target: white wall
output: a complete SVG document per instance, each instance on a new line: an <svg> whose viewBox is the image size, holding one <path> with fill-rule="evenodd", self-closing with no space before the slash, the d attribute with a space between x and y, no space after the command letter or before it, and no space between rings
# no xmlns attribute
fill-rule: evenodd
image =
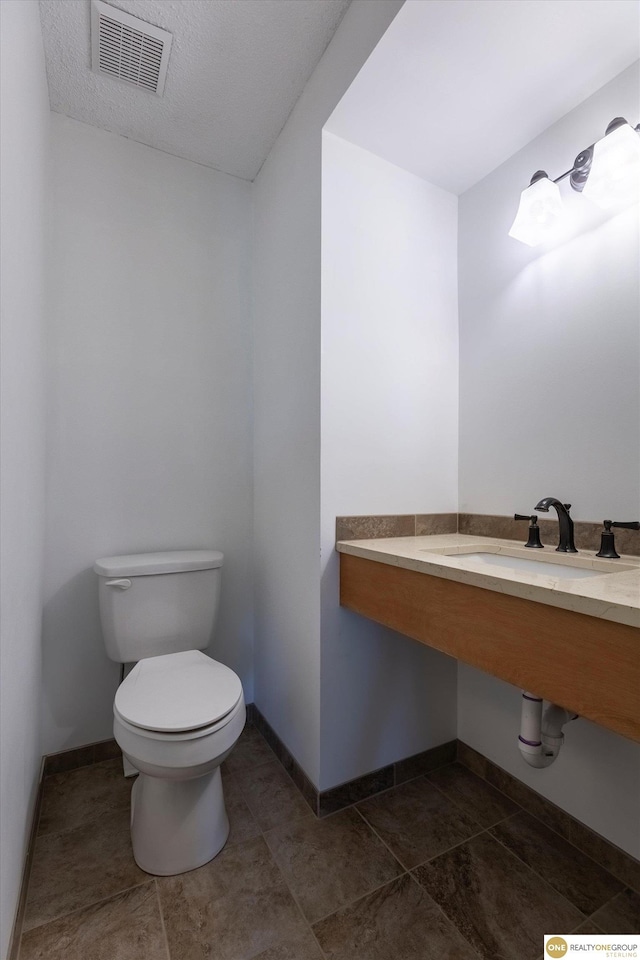
<svg viewBox="0 0 640 960"><path fill-rule="evenodd" d="M46 316L44 246L47 224L46 190L49 116L48 94L37 4L27 4L18 0L5 0L0 6L1 124L0 128L1 222L0 259L1 366L0 473L1 580L0 625L0 847L0 888L2 897L0 917L0 956L6 956L15 912L40 771L40 640L42 609L42 551L44 531L44 444L43 333Z"/></svg>
<svg viewBox="0 0 640 960"><path fill-rule="evenodd" d="M460 197L459 269L460 281L460 511L505 514L531 511L540 498L551 495L573 504L572 515L581 520L636 519L640 510L640 343L639 220L637 206L617 215L601 211L563 185L571 216L565 241L531 248L507 236L521 193L536 169L545 168L553 178L568 169L579 151L601 137L610 119L622 115L635 124L640 116L640 71L636 63Z"/></svg>
<svg viewBox="0 0 640 960"><path fill-rule="evenodd" d="M506 236L521 191L534 171L542 166L554 177L569 167L576 153L599 137L612 117L622 115L634 124L640 117L640 78L637 64L619 76L460 198L460 502L462 511L505 514L531 510L539 498L550 494L574 504L573 514L580 519L637 519L640 512L640 352L639 219L637 206L617 215L590 212L585 198L569 198L576 221L564 242L531 249ZM515 747L520 711L519 691L461 664L458 675L458 737L635 856L640 855L640 746L581 719L570 725L560 759L549 769L535 772L522 761Z"/></svg>
<svg viewBox="0 0 640 960"><path fill-rule="evenodd" d="M321 439L322 537L321 788L329 787L456 737L456 662L339 608L339 561L334 549L336 515L457 511L458 397L457 263L457 197L326 131L323 136L322 202L322 430Z"/></svg>
<svg viewBox="0 0 640 960"><path fill-rule="evenodd" d="M400 7L400 0L354 0L254 183L254 449L256 597L255 702L316 785L320 777L320 319L321 134L324 123Z"/></svg>
<svg viewBox="0 0 640 960"><path fill-rule="evenodd" d="M48 352L48 475L44 642L44 753L112 736L112 701L120 669L105 658L99 624L94 560L100 556L149 550L212 546L225 552L221 614L211 652L240 673L248 700L252 700L251 457L251 375L249 263L250 184L55 114L53 118L53 238L50 252L51 300Z"/></svg>

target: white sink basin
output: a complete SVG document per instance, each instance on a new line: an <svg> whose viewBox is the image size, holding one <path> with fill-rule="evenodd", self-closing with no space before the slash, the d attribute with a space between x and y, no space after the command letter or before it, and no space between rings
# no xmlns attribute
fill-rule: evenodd
<svg viewBox="0 0 640 960"><path fill-rule="evenodd" d="M613 569L594 569L582 566L548 560L518 557L488 552L457 553L456 555L465 559L479 561L484 564L530 573L547 575L557 579L579 579L592 577L615 572Z"/></svg>
<svg viewBox="0 0 640 960"><path fill-rule="evenodd" d="M478 566L488 568L495 567L522 573L542 575L556 579L573 580L589 578L625 572L634 568L615 560L592 557L561 554L544 550L530 550L517 547L511 548L490 546L478 543L464 546L424 549L419 552L437 554L464 561L473 561L473 568L477 570Z"/></svg>

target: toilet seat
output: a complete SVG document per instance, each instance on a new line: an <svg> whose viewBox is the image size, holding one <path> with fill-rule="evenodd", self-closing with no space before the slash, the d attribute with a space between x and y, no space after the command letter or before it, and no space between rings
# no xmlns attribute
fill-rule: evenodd
<svg viewBox="0 0 640 960"><path fill-rule="evenodd" d="M242 696L241 681L232 670L196 649L140 660L116 691L114 713L127 724L148 735L158 734L170 737L182 734L203 735L206 728L217 727L234 710Z"/></svg>

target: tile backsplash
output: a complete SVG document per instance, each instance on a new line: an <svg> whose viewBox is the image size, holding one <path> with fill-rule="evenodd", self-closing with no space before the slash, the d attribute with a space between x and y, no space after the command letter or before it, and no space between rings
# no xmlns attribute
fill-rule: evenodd
<svg viewBox="0 0 640 960"><path fill-rule="evenodd" d="M351 540L444 534L457 532L458 515L454 513L442 513L438 514L361 516L336 517L336 540Z"/></svg>
<svg viewBox="0 0 640 960"><path fill-rule="evenodd" d="M514 521L512 516L507 516L461 513L418 514L359 516L344 516L336 518L336 540L376 539L456 533L513 540L524 544L527 539L527 521ZM575 521L575 541L577 548L597 552L600 546L601 522ZM640 556L640 532L622 529L616 529L615 540L618 553L634 556ZM539 518L538 523L544 545L555 546L558 538L558 524L555 519Z"/></svg>

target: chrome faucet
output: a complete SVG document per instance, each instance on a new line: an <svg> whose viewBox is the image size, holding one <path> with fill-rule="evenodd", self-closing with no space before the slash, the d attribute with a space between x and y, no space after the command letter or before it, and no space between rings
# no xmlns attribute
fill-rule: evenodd
<svg viewBox="0 0 640 960"><path fill-rule="evenodd" d="M535 511L548 512L550 506L554 507L558 516L559 526L559 543L556 549L557 552L561 552L578 553L574 541L574 524L569 512L571 504L564 504L557 499L552 497L546 497L539 502L535 507Z"/></svg>

